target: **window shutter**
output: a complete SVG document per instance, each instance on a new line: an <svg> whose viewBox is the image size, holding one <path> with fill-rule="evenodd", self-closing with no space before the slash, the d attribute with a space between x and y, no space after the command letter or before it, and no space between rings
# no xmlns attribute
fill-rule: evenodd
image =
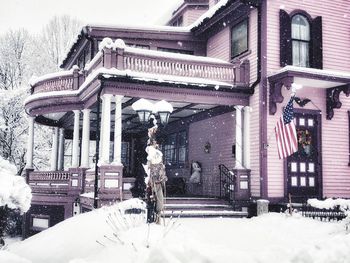
<svg viewBox="0 0 350 263"><path fill-rule="evenodd" d="M287 65L291 65L292 63L292 50L291 31L291 19L289 15L286 11L282 10L280 10L280 66L283 67Z"/></svg>
<svg viewBox="0 0 350 263"><path fill-rule="evenodd" d="M313 68L322 69L323 67L323 57L322 36L322 18L323 17L319 16L312 20L311 29L311 60L311 65Z"/></svg>

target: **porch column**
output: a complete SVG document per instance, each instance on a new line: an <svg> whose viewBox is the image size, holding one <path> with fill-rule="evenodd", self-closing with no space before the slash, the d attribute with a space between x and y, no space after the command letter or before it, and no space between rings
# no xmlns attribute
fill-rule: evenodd
<svg viewBox="0 0 350 263"><path fill-rule="evenodd" d="M51 169L52 171L56 171L57 169L58 151L58 147L59 133L59 129L58 127L54 127L53 132L52 150L51 155Z"/></svg>
<svg viewBox="0 0 350 263"><path fill-rule="evenodd" d="M243 168L242 161L242 148L243 144L242 129L242 110L243 106L235 106L236 111L236 115L235 132L236 133L235 138L235 146L236 144L235 151L235 169L241 169Z"/></svg>
<svg viewBox="0 0 350 263"><path fill-rule="evenodd" d="M102 108L103 106L101 125L101 164L109 164L109 153L110 135L111 115L111 102L112 94L104 94L102 97Z"/></svg>
<svg viewBox="0 0 350 263"><path fill-rule="evenodd" d="M88 168L89 168L89 164L90 136L90 115L91 109L84 109L83 112L83 121L82 140L82 150L81 163L81 167Z"/></svg>
<svg viewBox="0 0 350 263"><path fill-rule="evenodd" d="M33 168L33 159L34 141L34 117L29 117L28 122L28 135L26 159L26 168L31 169Z"/></svg>
<svg viewBox="0 0 350 263"><path fill-rule="evenodd" d="M58 165L57 169L60 170L64 170L64 146L65 142L64 135L64 128L60 128L59 131L59 139L58 156Z"/></svg>
<svg viewBox="0 0 350 263"><path fill-rule="evenodd" d="M72 155L72 168L77 168L79 165L79 127L80 111L78 110L73 110L74 114L74 125L73 136Z"/></svg>
<svg viewBox="0 0 350 263"><path fill-rule="evenodd" d="M243 161L244 161L243 164L246 169L250 169L250 113L251 109L249 106L245 106L243 110L244 110L244 126L243 124L244 137L243 135L244 142Z"/></svg>
<svg viewBox="0 0 350 263"><path fill-rule="evenodd" d="M115 119L114 138L114 155L113 164L119 165L123 164L121 162L121 157L122 137L122 102L123 96L119 95L115 95Z"/></svg>

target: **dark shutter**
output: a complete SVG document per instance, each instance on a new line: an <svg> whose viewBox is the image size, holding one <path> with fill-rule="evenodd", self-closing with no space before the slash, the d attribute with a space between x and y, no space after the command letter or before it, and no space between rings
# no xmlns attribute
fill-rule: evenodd
<svg viewBox="0 0 350 263"><path fill-rule="evenodd" d="M319 16L312 20L311 29L311 67L319 69L323 69L323 57L322 36L322 18L323 17Z"/></svg>
<svg viewBox="0 0 350 263"><path fill-rule="evenodd" d="M291 30L291 19L288 13L283 10L280 10L280 66L283 67L287 65L291 65L292 63L292 51Z"/></svg>

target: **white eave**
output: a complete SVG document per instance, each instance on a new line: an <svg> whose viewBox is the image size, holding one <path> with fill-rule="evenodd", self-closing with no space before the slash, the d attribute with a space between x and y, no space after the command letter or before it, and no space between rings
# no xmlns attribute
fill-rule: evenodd
<svg viewBox="0 0 350 263"><path fill-rule="evenodd" d="M293 81L304 86L302 87L317 88L329 88L336 87L341 85L350 84L350 72L339 71L335 70L328 70L311 68L292 66L285 66L285 67L269 75L268 77L270 81L273 81L280 78L287 77L293 77Z"/></svg>

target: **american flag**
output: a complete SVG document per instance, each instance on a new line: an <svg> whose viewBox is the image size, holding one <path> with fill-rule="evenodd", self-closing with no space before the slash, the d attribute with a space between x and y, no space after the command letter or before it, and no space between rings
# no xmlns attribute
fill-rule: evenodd
<svg viewBox="0 0 350 263"><path fill-rule="evenodd" d="M275 133L277 142L278 154L280 159L286 158L298 150L298 146L296 128L293 119L294 118L293 107L294 95L288 103L283 112L283 114L277 123L275 129Z"/></svg>

